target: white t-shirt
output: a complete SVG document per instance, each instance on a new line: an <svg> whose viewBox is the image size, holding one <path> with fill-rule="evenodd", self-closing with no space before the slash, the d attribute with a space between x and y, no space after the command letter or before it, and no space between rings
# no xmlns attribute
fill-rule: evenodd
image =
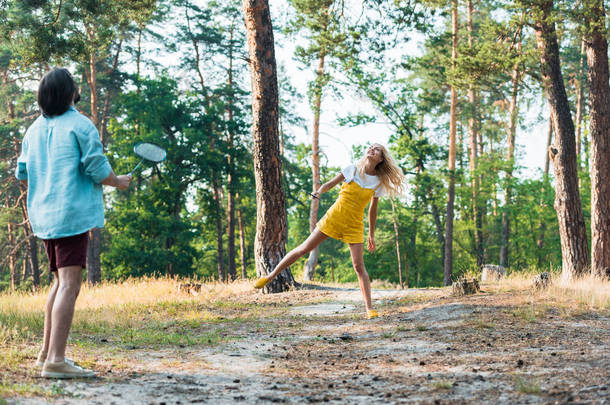
<svg viewBox="0 0 610 405"><path fill-rule="evenodd" d="M341 173L344 175L345 179L344 181L347 183L354 181L363 188L369 189L373 189L377 188L374 194L375 197L380 197L385 195L383 188L383 186L377 187L380 183L378 176L374 175L369 175L365 173L361 175L356 166L352 164L342 169Z"/></svg>

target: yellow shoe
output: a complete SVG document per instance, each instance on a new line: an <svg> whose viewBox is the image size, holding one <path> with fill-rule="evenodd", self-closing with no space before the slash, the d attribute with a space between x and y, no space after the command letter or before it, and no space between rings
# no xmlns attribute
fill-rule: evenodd
<svg viewBox="0 0 610 405"><path fill-rule="evenodd" d="M269 278L264 276L260 278L254 283L254 288L259 289L263 288L264 286L268 284L270 280L268 279Z"/></svg>
<svg viewBox="0 0 610 405"><path fill-rule="evenodd" d="M369 319L371 319L379 317L379 314L373 309L371 309L367 311L368 320Z"/></svg>

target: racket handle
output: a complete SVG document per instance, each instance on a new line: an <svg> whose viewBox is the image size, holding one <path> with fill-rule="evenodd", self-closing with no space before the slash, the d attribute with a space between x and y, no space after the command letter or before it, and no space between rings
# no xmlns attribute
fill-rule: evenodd
<svg viewBox="0 0 610 405"><path fill-rule="evenodd" d="M132 176L133 174L143 161L143 158L134 168L129 174L129 176Z"/></svg>

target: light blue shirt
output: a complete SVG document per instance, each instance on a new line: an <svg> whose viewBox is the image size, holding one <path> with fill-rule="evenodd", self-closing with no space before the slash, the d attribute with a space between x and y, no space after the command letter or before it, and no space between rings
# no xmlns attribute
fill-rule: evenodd
<svg viewBox="0 0 610 405"><path fill-rule="evenodd" d="M54 239L81 234L95 227L104 227L103 195L101 182L110 175L112 169L103 152L103 147L97 130L91 121L71 106L63 115L49 118L41 115L29 128L24 137L15 175L20 180L28 180L27 206L29 218L34 234L43 239Z"/></svg>

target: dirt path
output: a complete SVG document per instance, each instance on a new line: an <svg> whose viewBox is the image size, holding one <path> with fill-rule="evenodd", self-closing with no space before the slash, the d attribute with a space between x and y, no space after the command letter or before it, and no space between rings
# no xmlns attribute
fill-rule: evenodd
<svg viewBox="0 0 610 405"><path fill-rule="evenodd" d="M314 403L381 404L393 403L454 404L490 403L501 404L528 403L535 404L560 403L599 404L610 403L610 320L606 314L593 313L565 314L555 308L527 305L527 298L498 294L483 294L459 299L451 298L446 290L374 291L373 297L384 316L374 320L364 320L360 291L347 289L323 290L325 299L323 303L298 302L304 295L287 293L263 300L281 303L288 299L292 305L280 317L264 317L251 322L235 323L230 341L214 347L173 347L158 351L135 350L127 354L130 363L119 370L102 358L95 366L101 376L93 381L52 382L40 380L61 395L50 400L39 398L11 398L8 403L31 404L50 403L61 404L178 404L201 403L219 404Z"/></svg>

